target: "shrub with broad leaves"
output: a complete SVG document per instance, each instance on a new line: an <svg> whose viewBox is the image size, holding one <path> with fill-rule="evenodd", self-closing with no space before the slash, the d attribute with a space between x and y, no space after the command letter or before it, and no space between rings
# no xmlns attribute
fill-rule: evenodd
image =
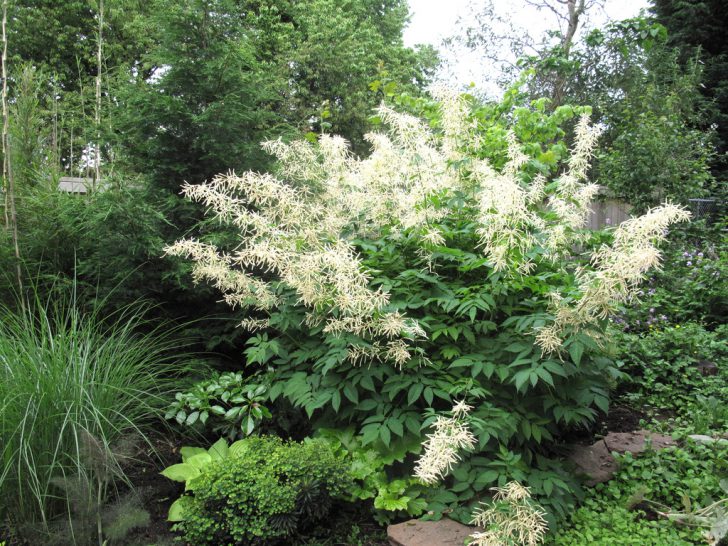
<svg viewBox="0 0 728 546"><path fill-rule="evenodd" d="M669 225L689 218L685 210L669 203L616 227L609 242L584 255L585 223L597 187L585 180L599 131L590 125L587 110L563 107L548 115L542 101L508 111L474 106L472 99L441 90L433 103L406 105L429 115L428 122L382 105L377 116L383 129L367 136L373 150L367 158L354 157L342 138L323 134L317 143L273 141L264 146L280 160L277 174L229 173L202 185L185 185L184 192L191 199L204 203L211 215L241 231L238 247L223 249L193 239L181 240L166 249L169 254L193 259L195 280L216 285L229 305L250 309L243 326L256 332L246 353L248 364L272 366L276 373L268 393L271 400L283 397L306 412L315 427L355 428L363 446L394 456L391 474L409 475L428 426L457 399L474 407L468 419L476 444L441 485L429 490L427 510L469 520L469 507L491 488L515 480L525 484L554 516L566 512L576 487L549 449L565 428L583 425L607 409L609 384L619 374L609 356L608 316L631 298L646 272L660 262L656 244L665 237ZM577 116L570 155L560 125ZM420 501L409 513L419 514L425 509Z"/></svg>

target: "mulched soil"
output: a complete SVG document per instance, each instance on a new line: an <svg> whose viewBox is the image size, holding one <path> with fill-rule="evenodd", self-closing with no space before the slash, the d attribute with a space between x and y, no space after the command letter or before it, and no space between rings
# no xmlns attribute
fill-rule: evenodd
<svg viewBox="0 0 728 546"><path fill-rule="evenodd" d="M166 520L169 508L172 503L183 491L183 485L172 481L161 475L160 471L167 466L180 462L179 449L182 445L178 440L159 435L151 439L151 445L144 444L143 448L137 454L133 465L126 469L128 477L141 498L142 506L150 515L150 523L147 527L132 532L128 539L129 544L148 544L156 546L172 544L175 536L171 531L171 524Z"/></svg>
<svg viewBox="0 0 728 546"><path fill-rule="evenodd" d="M598 414L595 421L587 428L574 429L563 435L560 439L563 444L592 445L597 438L605 436L610 432L630 432L640 429L639 423L641 419L645 418L645 414L638 410L626 405L615 405L610 408L607 414L602 413Z"/></svg>

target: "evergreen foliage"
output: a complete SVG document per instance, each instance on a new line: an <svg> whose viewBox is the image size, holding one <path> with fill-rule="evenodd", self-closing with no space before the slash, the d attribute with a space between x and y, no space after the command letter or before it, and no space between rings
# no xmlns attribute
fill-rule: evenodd
<svg viewBox="0 0 728 546"><path fill-rule="evenodd" d="M715 126L718 137L718 150L722 157L728 150L728 39L725 30L728 19L728 5L721 0L654 0L654 10L658 21L668 28L670 43L679 48L684 62L688 63L697 55L704 64L704 76L700 90L706 100L707 114L705 125ZM724 183L726 179L726 162L723 157L716 165L716 174Z"/></svg>

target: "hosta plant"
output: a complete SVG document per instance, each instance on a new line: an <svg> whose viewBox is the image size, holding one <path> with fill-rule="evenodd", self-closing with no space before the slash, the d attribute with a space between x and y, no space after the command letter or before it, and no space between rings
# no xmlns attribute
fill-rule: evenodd
<svg viewBox="0 0 728 546"><path fill-rule="evenodd" d="M242 326L256 332L247 351L247 364L273 366L276 377L268 393L272 401L281 396L305 411L316 427L355 427L363 444L384 453L405 450L417 452L427 426L457 398L474 407L470 416L475 445L428 500L434 514L476 501L491 488L515 480L526 484L551 512L564 512L573 489L549 448L565 428L583 425L607 407L609 382L618 373L608 355L607 317L631 297L646 271L660 262L656 243L665 237L668 226L689 216L681 207L667 204L615 228L611 242L582 257L585 221L597 186L585 181L598 134L583 110L577 121L571 155L563 153L562 132L540 130L577 115L577 109L559 109L550 117L540 103L508 113L472 108L468 99L441 90L426 122L383 105L377 113L383 129L368 136L372 153L365 158L354 157L342 138L323 134L317 143L272 141L263 146L280 160L277 174L227 173L206 184L184 186L185 195L207 206L210 214L241 231L238 247L223 249L193 239L181 240L166 249L169 254L193 259L195 280L215 284L230 305L250 310ZM399 463L403 475L409 475L414 461L411 455ZM451 513L467 520L470 509ZM521 139L506 127L510 118Z"/></svg>

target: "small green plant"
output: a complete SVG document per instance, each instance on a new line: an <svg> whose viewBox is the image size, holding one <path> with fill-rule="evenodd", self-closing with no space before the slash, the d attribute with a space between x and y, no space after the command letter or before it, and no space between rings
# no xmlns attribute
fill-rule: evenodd
<svg viewBox="0 0 728 546"><path fill-rule="evenodd" d="M263 404L267 399L268 386L264 383L253 383L250 378L244 378L241 373L225 373L207 380L196 383L189 391L175 394L175 400L169 407L165 416L168 419L173 419L181 425L200 428L210 428L214 432L233 440L250 435L259 425L263 419L272 417L270 411Z"/></svg>
<svg viewBox="0 0 728 546"><path fill-rule="evenodd" d="M197 447L186 446L181 448L182 463L171 465L162 471L162 475L172 480L185 483L185 491L194 490L195 482L214 461L225 460L228 456L238 454L244 450L245 442L239 441L229 446L225 439L221 438L208 449ZM170 506L168 520L175 522L183 521L186 516L186 508L192 500L189 496L183 495Z"/></svg>
<svg viewBox="0 0 728 546"><path fill-rule="evenodd" d="M353 482L349 490L349 500L355 501L372 500L375 511L374 517L380 524L385 525L397 517L419 517L426 511L428 504L427 498L430 488L417 479L409 477L398 479L391 479L386 470L389 465L403 462L410 450L415 448L411 446L385 454L370 446L365 446L361 437L355 435L353 429L318 429L317 437L326 440L337 455L347 461Z"/></svg>
<svg viewBox="0 0 728 546"><path fill-rule="evenodd" d="M224 439L215 444L210 450L188 448L183 454L184 463L167 468L164 474L180 481L185 481L187 492L172 507L170 519L179 521L176 527L188 543L199 545L237 544L242 546L274 544L278 541L303 534L319 524L328 514L335 500L346 495L352 485L347 463L335 455L328 443L322 440L307 440L301 443L285 442L279 438L263 436L246 438L228 446Z"/></svg>
<svg viewBox="0 0 728 546"><path fill-rule="evenodd" d="M493 489L495 493L492 502L486 507L481 506L474 512L472 523L486 530L472 534L470 545L475 546L535 546L542 543L547 529L547 524L544 518L546 514L540 506L532 500L529 489L516 482L510 482L503 487Z"/></svg>

